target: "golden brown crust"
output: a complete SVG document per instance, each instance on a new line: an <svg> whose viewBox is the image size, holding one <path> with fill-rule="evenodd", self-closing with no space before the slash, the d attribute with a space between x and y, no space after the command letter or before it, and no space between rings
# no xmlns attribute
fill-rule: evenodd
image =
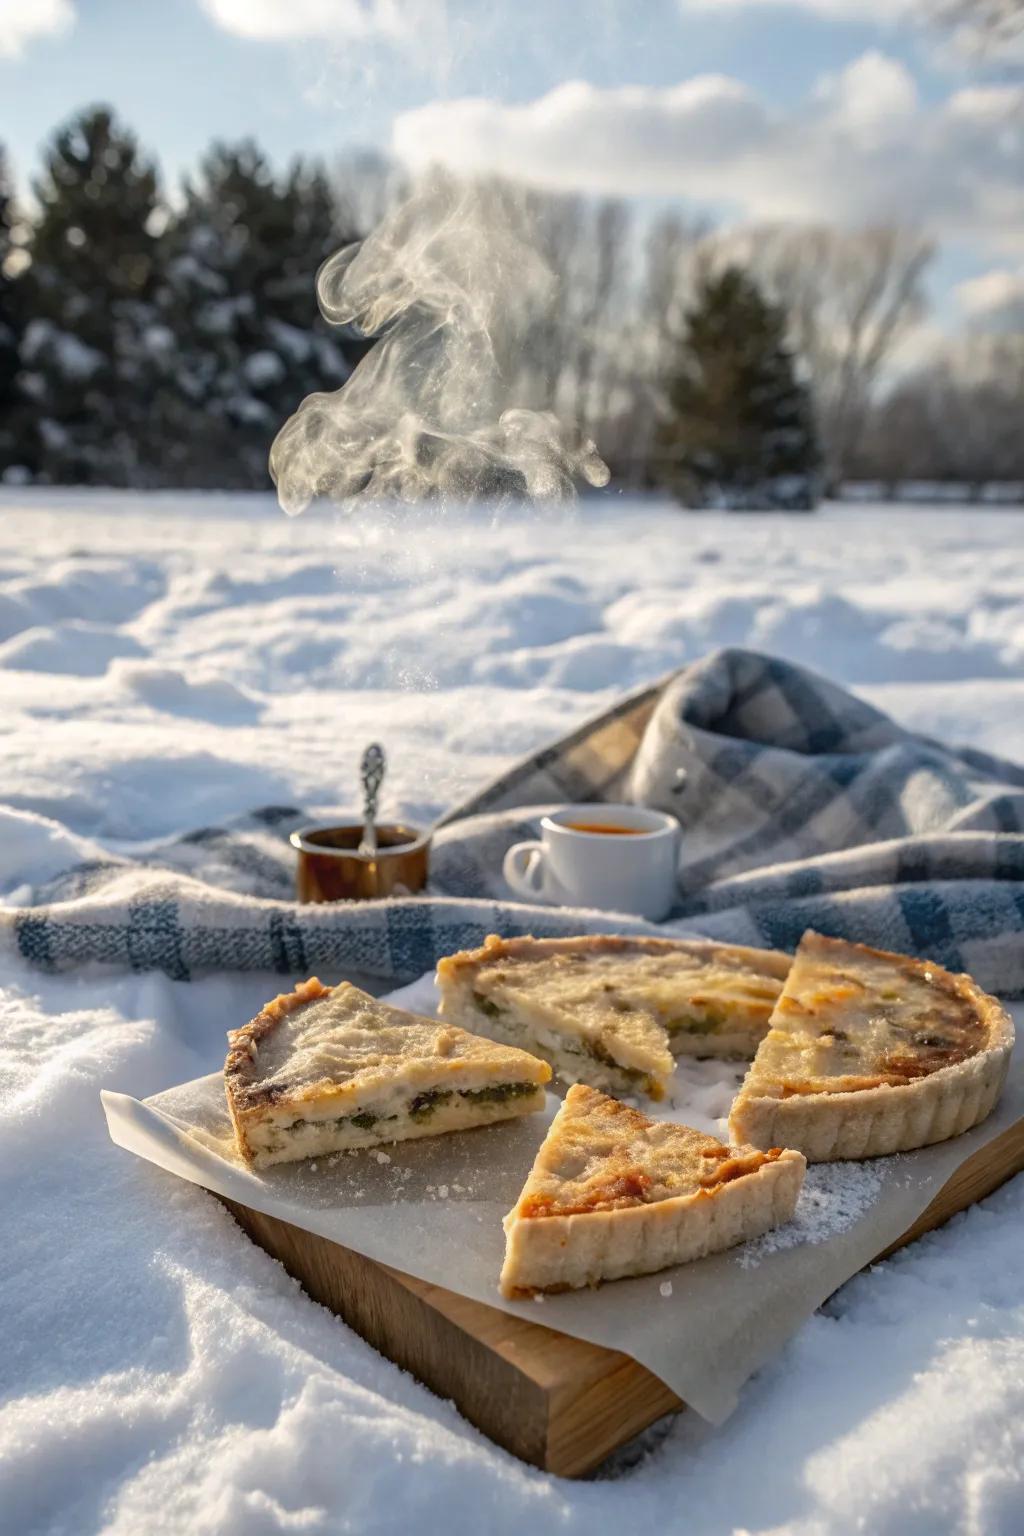
<svg viewBox="0 0 1024 1536"><path fill-rule="evenodd" d="M315 976L299 984L291 993L280 994L265 1005L263 1009L247 1024L228 1033L229 1050L224 1069L226 1076L237 1079L244 1078L251 1070L255 1057L255 1048L287 1015L307 1003L329 995L333 989L325 986Z"/></svg>
<svg viewBox="0 0 1024 1536"><path fill-rule="evenodd" d="M501 938L490 934L480 948L441 958L437 968L441 1016L506 1043L519 1045L545 1057L565 1081L582 1081L614 1095L641 1093L653 1099L661 1098L679 1055L712 1055L749 1060L766 1026L791 960L784 954L701 940L604 935L573 936L559 939Z"/></svg>
<svg viewBox="0 0 1024 1536"><path fill-rule="evenodd" d="M784 981L793 957L782 952L696 939L665 939L653 937L597 934L547 939L539 939L529 936L506 939L490 933L480 948L455 953L438 960L437 977L443 982L455 977L459 971L504 958L541 958L553 954L589 951L596 953L623 953L633 951L660 954L681 950L695 954L706 954L710 960L724 952L743 959Z"/></svg>
<svg viewBox="0 0 1024 1536"><path fill-rule="evenodd" d="M500 1288L507 1297L549 1292L653 1271L719 1250L769 1229L792 1216L805 1168L804 1157L792 1150L731 1147L687 1127L653 1120L588 1086L572 1087L541 1148L516 1206L505 1221L507 1247Z"/></svg>
<svg viewBox="0 0 1024 1536"><path fill-rule="evenodd" d="M246 1161L251 1164L254 1156L245 1133L245 1116L273 1096L267 1090L261 1095L246 1083L252 1078L258 1045L287 1015L303 1005L329 995L332 989L323 985L316 976L298 984L292 992L280 994L272 1000L247 1024L228 1033L229 1048L224 1067L226 1096L239 1150Z"/></svg>
<svg viewBox="0 0 1024 1536"><path fill-rule="evenodd" d="M579 1118L563 1128L563 1142L567 1144L575 1129L584 1133L574 1138L577 1154L586 1146L589 1123L600 1123L600 1139L607 1147L596 1170L588 1178L572 1181L573 1192L567 1200L564 1192L525 1194L515 1209L518 1219L538 1219L600 1211L619 1210L665 1197L659 1189L658 1164L664 1161L664 1146L653 1157L645 1136L658 1125L643 1113L588 1086L579 1084L572 1086L566 1100ZM689 1129L663 1124L660 1128L686 1147L687 1156L695 1162L693 1192L713 1196L730 1181L752 1172L780 1155L780 1149L739 1151Z"/></svg>
<svg viewBox="0 0 1024 1536"><path fill-rule="evenodd" d="M509 1299L526 1299L539 1294L555 1294L609 1280L650 1273L704 1257L756 1237L792 1219L807 1165L799 1153L786 1149L747 1176L727 1184L714 1201L705 1191L621 1210L554 1217L550 1220L506 1223L507 1251L500 1282L501 1292Z"/></svg>
<svg viewBox="0 0 1024 1536"><path fill-rule="evenodd" d="M551 1067L520 1049L500 1046L476 1034L385 1004L344 981L329 989L313 978L270 1002L249 1024L230 1033L225 1070L226 1093L239 1149L246 1161L260 1167L347 1146L364 1146L488 1122L542 1109ZM410 1114L409 1105L426 1093L429 1106Z"/></svg>
<svg viewBox="0 0 1024 1536"><path fill-rule="evenodd" d="M951 1025L947 1015L938 1044L895 1042L868 1070L827 1077L786 1072L771 1076L757 1058L734 1103L729 1121L731 1135L759 1146L778 1144L799 1148L812 1162L878 1156L932 1144L966 1131L986 1118L999 1099L1015 1038L1012 1022L998 1000L983 992L969 975L950 972L936 964L845 941L826 939L809 931L800 947L834 959L838 967L861 956L890 966L895 976L926 980L929 988L957 1006L962 1016ZM762 1049L767 1052L775 1027L787 1028L800 1004L785 990ZM828 998L821 1009L822 1038L829 1036Z"/></svg>

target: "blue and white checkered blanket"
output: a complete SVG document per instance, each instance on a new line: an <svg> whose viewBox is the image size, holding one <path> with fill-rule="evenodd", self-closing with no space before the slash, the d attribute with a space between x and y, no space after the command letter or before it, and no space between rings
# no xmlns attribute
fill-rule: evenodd
<svg viewBox="0 0 1024 1536"><path fill-rule="evenodd" d="M286 834L308 818L296 807L266 807L235 822L151 845L135 859L110 856L78 863L33 890L31 905L0 911L0 943L37 966L60 971L95 961L137 970L157 968L180 980L208 970L271 969L288 976L353 974L395 982L421 975L443 954L478 944L487 933L555 935L591 931L686 933L791 950L806 927L924 956L973 973L983 986L1006 995L1024 994L1024 769L967 747L950 747L904 730L880 712L809 670L749 651L727 648L673 674L533 755L441 820L435 835L430 894L365 905L298 906L292 898L294 865ZM636 801L674 811L683 825L679 904L659 930L640 921L586 910L526 905L508 900L500 872L503 853L512 842L535 834L537 818L554 803L600 799Z"/></svg>

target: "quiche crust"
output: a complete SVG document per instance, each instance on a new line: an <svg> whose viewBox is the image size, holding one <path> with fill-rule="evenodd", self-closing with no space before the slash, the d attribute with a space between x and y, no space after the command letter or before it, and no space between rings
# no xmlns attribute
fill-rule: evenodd
<svg viewBox="0 0 1024 1536"><path fill-rule="evenodd" d="M749 1060L762 1037L791 962L785 954L705 941L595 935L557 939L503 939L491 934L480 949L443 957L437 968L441 1015L496 1039L540 1054L567 1081L581 1081L608 1092L661 1097L679 1055L706 1055Z"/></svg>
<svg viewBox="0 0 1024 1536"><path fill-rule="evenodd" d="M811 1161L859 1159L911 1150L957 1136L984 1120L996 1105L1003 1086L1014 1041L1013 1023L998 1001L981 990L969 975L951 973L938 965L809 932L803 938L768 1032L731 1109L730 1134L760 1147L779 1144L799 1149ZM849 1070L823 1072L838 1040ZM930 994L938 1002L938 1029L929 1034L927 1002ZM892 986L880 988L877 978L889 971ZM835 985L833 995L821 982L830 972Z"/></svg>
<svg viewBox="0 0 1024 1536"><path fill-rule="evenodd" d="M249 1165L257 1167L481 1125L542 1109L551 1067L532 1055L380 1002L345 981L332 989L313 978L271 1001L248 1025L229 1033L225 1073L226 1096L240 1154Z"/></svg>
<svg viewBox="0 0 1024 1536"><path fill-rule="evenodd" d="M500 1280L501 1293L510 1298L583 1287L603 1281L649 1273L713 1253L764 1233L792 1217L807 1164L801 1153L792 1150L731 1147L687 1127L656 1121L592 1088L579 1084L572 1086L543 1143L516 1207L505 1217L506 1253Z"/></svg>

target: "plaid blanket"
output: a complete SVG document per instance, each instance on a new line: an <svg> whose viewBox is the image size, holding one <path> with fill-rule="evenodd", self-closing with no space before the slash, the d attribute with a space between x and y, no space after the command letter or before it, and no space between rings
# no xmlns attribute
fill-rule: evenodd
<svg viewBox="0 0 1024 1536"><path fill-rule="evenodd" d="M437 823L429 895L363 905L300 906L292 900L294 865L286 834L309 819L298 807L265 807L229 824L147 844L131 858L108 855L79 859L33 889L29 903L0 912L0 946L49 971L97 962L139 970L157 968L180 980L211 969L269 969L291 977L318 972L405 981L430 969L440 955L480 943L487 933L552 935L605 931L692 934L791 950L806 927L936 959L1005 995L1024 994L1024 769L967 747L953 748L905 730L877 710L809 670L749 651L728 648L668 676L525 760ZM683 826L678 905L663 926L586 910L527 905L509 900L500 875L503 852L514 842L533 835L543 810L559 802L630 800L673 811Z"/></svg>

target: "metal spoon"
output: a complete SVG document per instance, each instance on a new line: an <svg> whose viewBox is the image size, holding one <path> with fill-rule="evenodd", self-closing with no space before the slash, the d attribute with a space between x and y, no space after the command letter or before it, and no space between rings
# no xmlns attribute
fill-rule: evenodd
<svg viewBox="0 0 1024 1536"><path fill-rule="evenodd" d="M379 792L386 772L386 758L381 745L374 743L366 748L361 761L361 777L364 800L363 833L358 849L360 855L371 857L376 854L378 846L376 822Z"/></svg>

